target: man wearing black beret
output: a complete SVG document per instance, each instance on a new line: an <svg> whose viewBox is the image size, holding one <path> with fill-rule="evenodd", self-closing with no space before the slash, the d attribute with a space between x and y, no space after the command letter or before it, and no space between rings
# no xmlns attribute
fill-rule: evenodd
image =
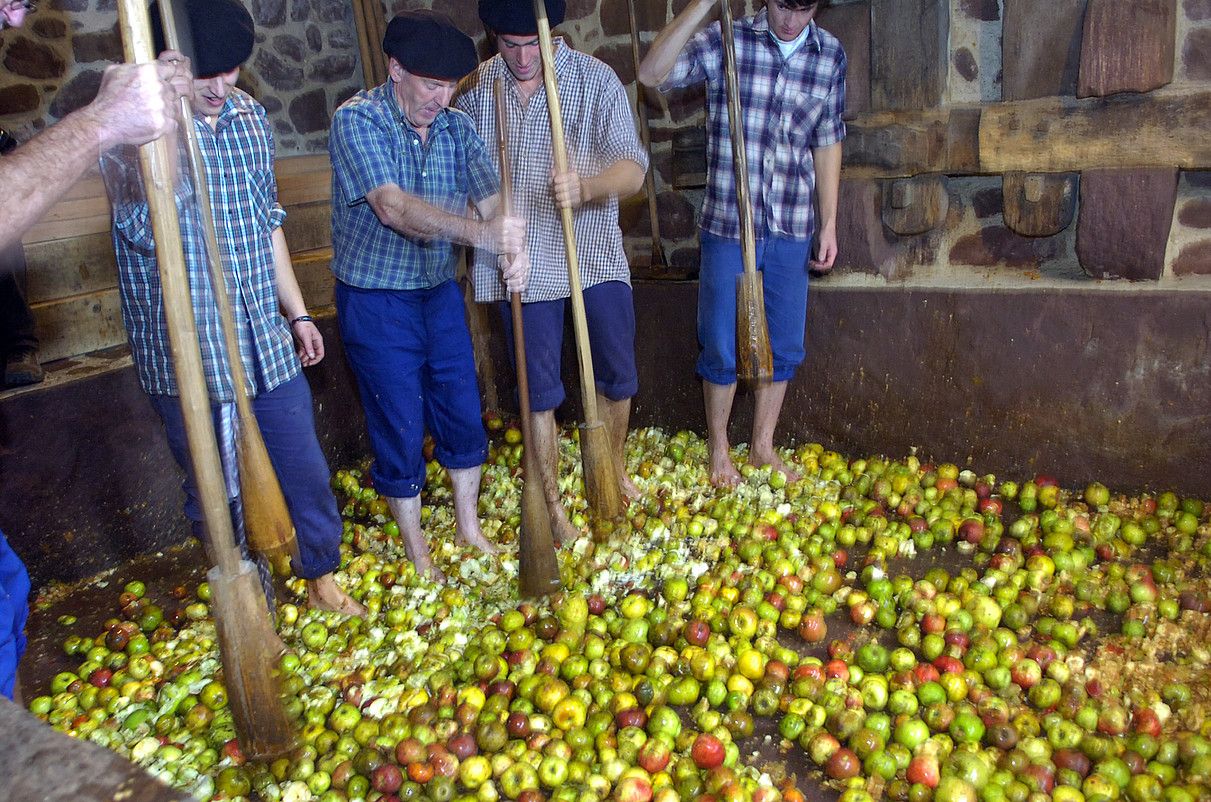
<svg viewBox="0 0 1211 802"><path fill-rule="evenodd" d="M508 157L512 164L514 207L527 221L534 274L522 298L532 421L543 484L557 540L567 542L578 535L561 503L557 479L558 449L554 411L566 397L560 376L564 319L570 290L559 210L572 208L599 408L609 431L618 480L625 497L640 495L625 469L623 454L632 398L639 388L634 356L635 321L629 267L618 222L619 200L641 189L649 158L640 143L626 90L610 66L555 39L554 57L570 170L554 173L550 124L534 10L531 0L480 0L479 11L483 24L494 37L497 53L462 84L456 106L471 115L484 138L495 139L494 82L504 80L509 130ZM492 263L477 254L474 280L477 302L497 302L507 320L506 288L493 274ZM557 26L564 16L565 0L546 0L549 23Z"/></svg>
<svg viewBox="0 0 1211 802"><path fill-rule="evenodd" d="M248 393L296 530L300 556L292 568L306 583L308 602L314 607L351 614L366 612L335 581L343 526L329 482L331 474L315 433L310 389L300 367L317 364L324 356L324 340L308 315L293 269L282 227L286 214L277 200L272 129L263 106L234 86L255 42L252 17L238 0L185 0L184 9L192 29L196 75L184 93L192 92L193 125L206 169L206 177L247 386L233 389L198 209L190 203L180 203L181 231L193 307L216 430L221 435L236 532L243 536L235 473L233 412L236 391ZM199 539L204 535L166 329L154 238L138 175L137 154L131 147L105 153L101 166L113 207L113 241L118 264L123 316L140 383L163 421L171 452L185 471L186 512ZM157 49L164 50L158 3L150 9ZM163 53L161 60L175 59L179 54Z"/></svg>
<svg viewBox="0 0 1211 802"><path fill-rule="evenodd" d="M386 498L417 571L441 578L422 533L420 493L426 474L422 448L426 428L434 438L436 457L449 473L453 489L457 539L489 553L495 550L481 532L477 510L481 467L488 454L477 381L461 289L454 280L459 248L467 244L492 254L494 276L518 292L524 288L529 266L523 249L524 223L518 218L495 217L499 181L487 148L467 116L448 107L458 80L476 67L474 43L445 16L428 10L397 14L388 26L382 47L389 58L389 81L348 100L334 114L329 145L333 168L333 271L337 279L336 301L344 348L358 382L375 458L372 474L376 490ZM472 203L481 219L466 215Z"/></svg>

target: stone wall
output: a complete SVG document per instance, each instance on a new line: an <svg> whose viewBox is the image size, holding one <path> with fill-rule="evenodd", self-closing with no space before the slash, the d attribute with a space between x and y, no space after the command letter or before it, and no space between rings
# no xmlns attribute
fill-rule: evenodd
<svg viewBox="0 0 1211 802"><path fill-rule="evenodd" d="M327 131L332 109L361 87L360 58L351 4L346 0L250 0L249 6L257 25L257 44L238 84L263 102L274 122L279 154L285 156L323 151L327 144ZM28 17L25 28L0 33L0 124L24 139L94 98L106 63L122 59L115 0L46 0Z"/></svg>

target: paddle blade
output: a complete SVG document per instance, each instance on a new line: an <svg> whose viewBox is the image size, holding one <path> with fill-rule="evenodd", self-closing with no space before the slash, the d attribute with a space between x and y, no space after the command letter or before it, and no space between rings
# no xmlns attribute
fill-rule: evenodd
<svg viewBox="0 0 1211 802"><path fill-rule="evenodd" d="M290 561L298 556L297 540L282 491L255 420L250 422L241 420L239 441L237 445L242 504L244 513L245 530L250 548L264 555L279 575L287 576L291 574Z"/></svg>
<svg viewBox="0 0 1211 802"><path fill-rule="evenodd" d="M751 381L771 380L773 376L772 356L764 304L762 274L754 272L745 272L737 277L737 371L740 378Z"/></svg>
<svg viewBox="0 0 1211 802"><path fill-rule="evenodd" d="M519 549L519 585L522 597L545 596L560 589L562 585L550 521L550 515L533 458L527 449L522 497L522 519Z"/></svg>
<svg viewBox="0 0 1211 802"><path fill-rule="evenodd" d="M218 635L230 708L241 749L249 759L269 760L290 752L297 744L296 730L285 709L278 680L276 645L281 642L275 637L257 571L249 561L241 560L236 574L226 574L216 567L206 574L212 593L212 604Z"/></svg>
<svg viewBox="0 0 1211 802"><path fill-rule="evenodd" d="M580 441L583 473L586 496L590 508L600 521L613 521L623 515L625 508L614 463L607 429L602 422L588 422L580 428Z"/></svg>

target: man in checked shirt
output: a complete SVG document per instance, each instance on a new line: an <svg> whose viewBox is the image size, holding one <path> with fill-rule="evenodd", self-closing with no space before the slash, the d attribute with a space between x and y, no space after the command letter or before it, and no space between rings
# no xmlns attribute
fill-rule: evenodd
<svg viewBox="0 0 1211 802"><path fill-rule="evenodd" d="M610 66L555 39L554 56L570 169L561 175L554 173L549 115L533 5L529 0L479 0L479 14L498 52L462 83L455 105L470 114L483 138L495 142L495 81L504 79L515 210L528 221L527 238L533 273L522 300L535 447L556 540L564 544L578 536L561 503L557 479L558 445L554 411L566 397L560 375L565 313L570 290L559 209L572 208L599 409L609 432L618 481L625 497L634 498L640 493L626 472L623 458L631 400L639 388L634 355L635 319L628 264L618 223L619 198L634 194L642 186L649 159L640 142L625 89ZM498 302L512 351L512 331L506 289L496 273L491 255L476 253L474 275L476 302ZM553 27L563 20L565 0L546 0L548 18Z"/></svg>
<svg viewBox="0 0 1211 802"><path fill-rule="evenodd" d="M839 41L812 22L820 4L815 0L769 0L755 16L735 20L734 35L758 265L764 276L765 306L773 355L774 381L758 385L749 463L772 466L793 481L800 477L780 460L772 441L788 382L805 357L804 338L809 267L823 273L831 269L837 255L836 218L844 124L846 58ZM703 381L713 484L733 487L741 478L730 458L727 427L736 386L736 278L742 271L738 213L719 22L706 25L718 7L718 0L694 0L660 32L640 66L639 81L665 91L705 81L707 85L708 147L708 186L701 219L701 258L698 329L701 350L696 368ZM819 238L812 257L813 234Z"/></svg>
<svg viewBox="0 0 1211 802"><path fill-rule="evenodd" d="M523 248L525 228L521 218L496 215L499 181L486 147L467 115L448 107L458 80L476 67L475 44L444 15L430 11L403 11L390 21L382 44L388 59L389 81L352 97L334 114L329 145L333 163L333 271L337 277L336 302L344 347L358 384L375 459L371 474L376 488L387 500L416 571L442 579L421 529L421 493L426 475L422 446L426 429L434 436L436 459L447 469L452 485L457 539L488 553L496 550L482 533L478 518L478 492L487 443L462 291L453 279L461 245L493 252L493 271L511 290L524 290L529 267ZM481 219L467 216L468 205L475 205Z"/></svg>
<svg viewBox="0 0 1211 802"><path fill-rule="evenodd" d="M217 235L249 387L233 389L198 211L186 201L180 208L182 235L191 295L208 388L231 490L234 449L233 419L234 393L247 391L296 529L300 558L293 571L305 580L311 606L360 616L366 610L339 587L332 574L339 567L342 524L330 484L330 472L316 436L310 388L299 367L317 364L325 355L322 336L306 312L281 226L286 213L277 200L272 131L264 107L234 86L254 44L253 19L238 0L187 0L186 8L194 38L197 78L182 80L178 92L192 97L194 126L205 165ZM185 472L186 513L199 539L204 533L197 491L193 478L163 312L162 293L147 202L142 193L134 147L124 147L102 155L102 170L113 207L113 241L117 258L123 315L140 383L163 421L171 451ZM157 46L164 48L157 3L150 10ZM240 522L238 496L232 492L233 517Z"/></svg>

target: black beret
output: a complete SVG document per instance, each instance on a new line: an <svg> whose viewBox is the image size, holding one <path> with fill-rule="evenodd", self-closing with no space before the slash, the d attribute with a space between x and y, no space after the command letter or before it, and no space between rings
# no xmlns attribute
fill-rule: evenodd
<svg viewBox="0 0 1211 802"><path fill-rule="evenodd" d="M239 0L183 0L188 20L175 20L179 29L183 29L187 22L191 33L194 52L185 54L191 57L194 75L201 79L227 73L242 65L251 55L255 39L253 18ZM155 0L149 10L156 53L166 50L159 9L159 1Z"/></svg>
<svg viewBox="0 0 1211 802"><path fill-rule="evenodd" d="M409 73L445 80L458 80L475 70L478 60L473 40L457 28L450 18L441 13L427 10L414 10L399 13L388 24L383 43L383 52L396 59Z"/></svg>
<svg viewBox="0 0 1211 802"><path fill-rule="evenodd" d="M479 0L479 14L484 26L499 34L523 36L537 34L538 28L532 0ZM550 27L554 28L563 22L566 9L566 0L544 0Z"/></svg>

